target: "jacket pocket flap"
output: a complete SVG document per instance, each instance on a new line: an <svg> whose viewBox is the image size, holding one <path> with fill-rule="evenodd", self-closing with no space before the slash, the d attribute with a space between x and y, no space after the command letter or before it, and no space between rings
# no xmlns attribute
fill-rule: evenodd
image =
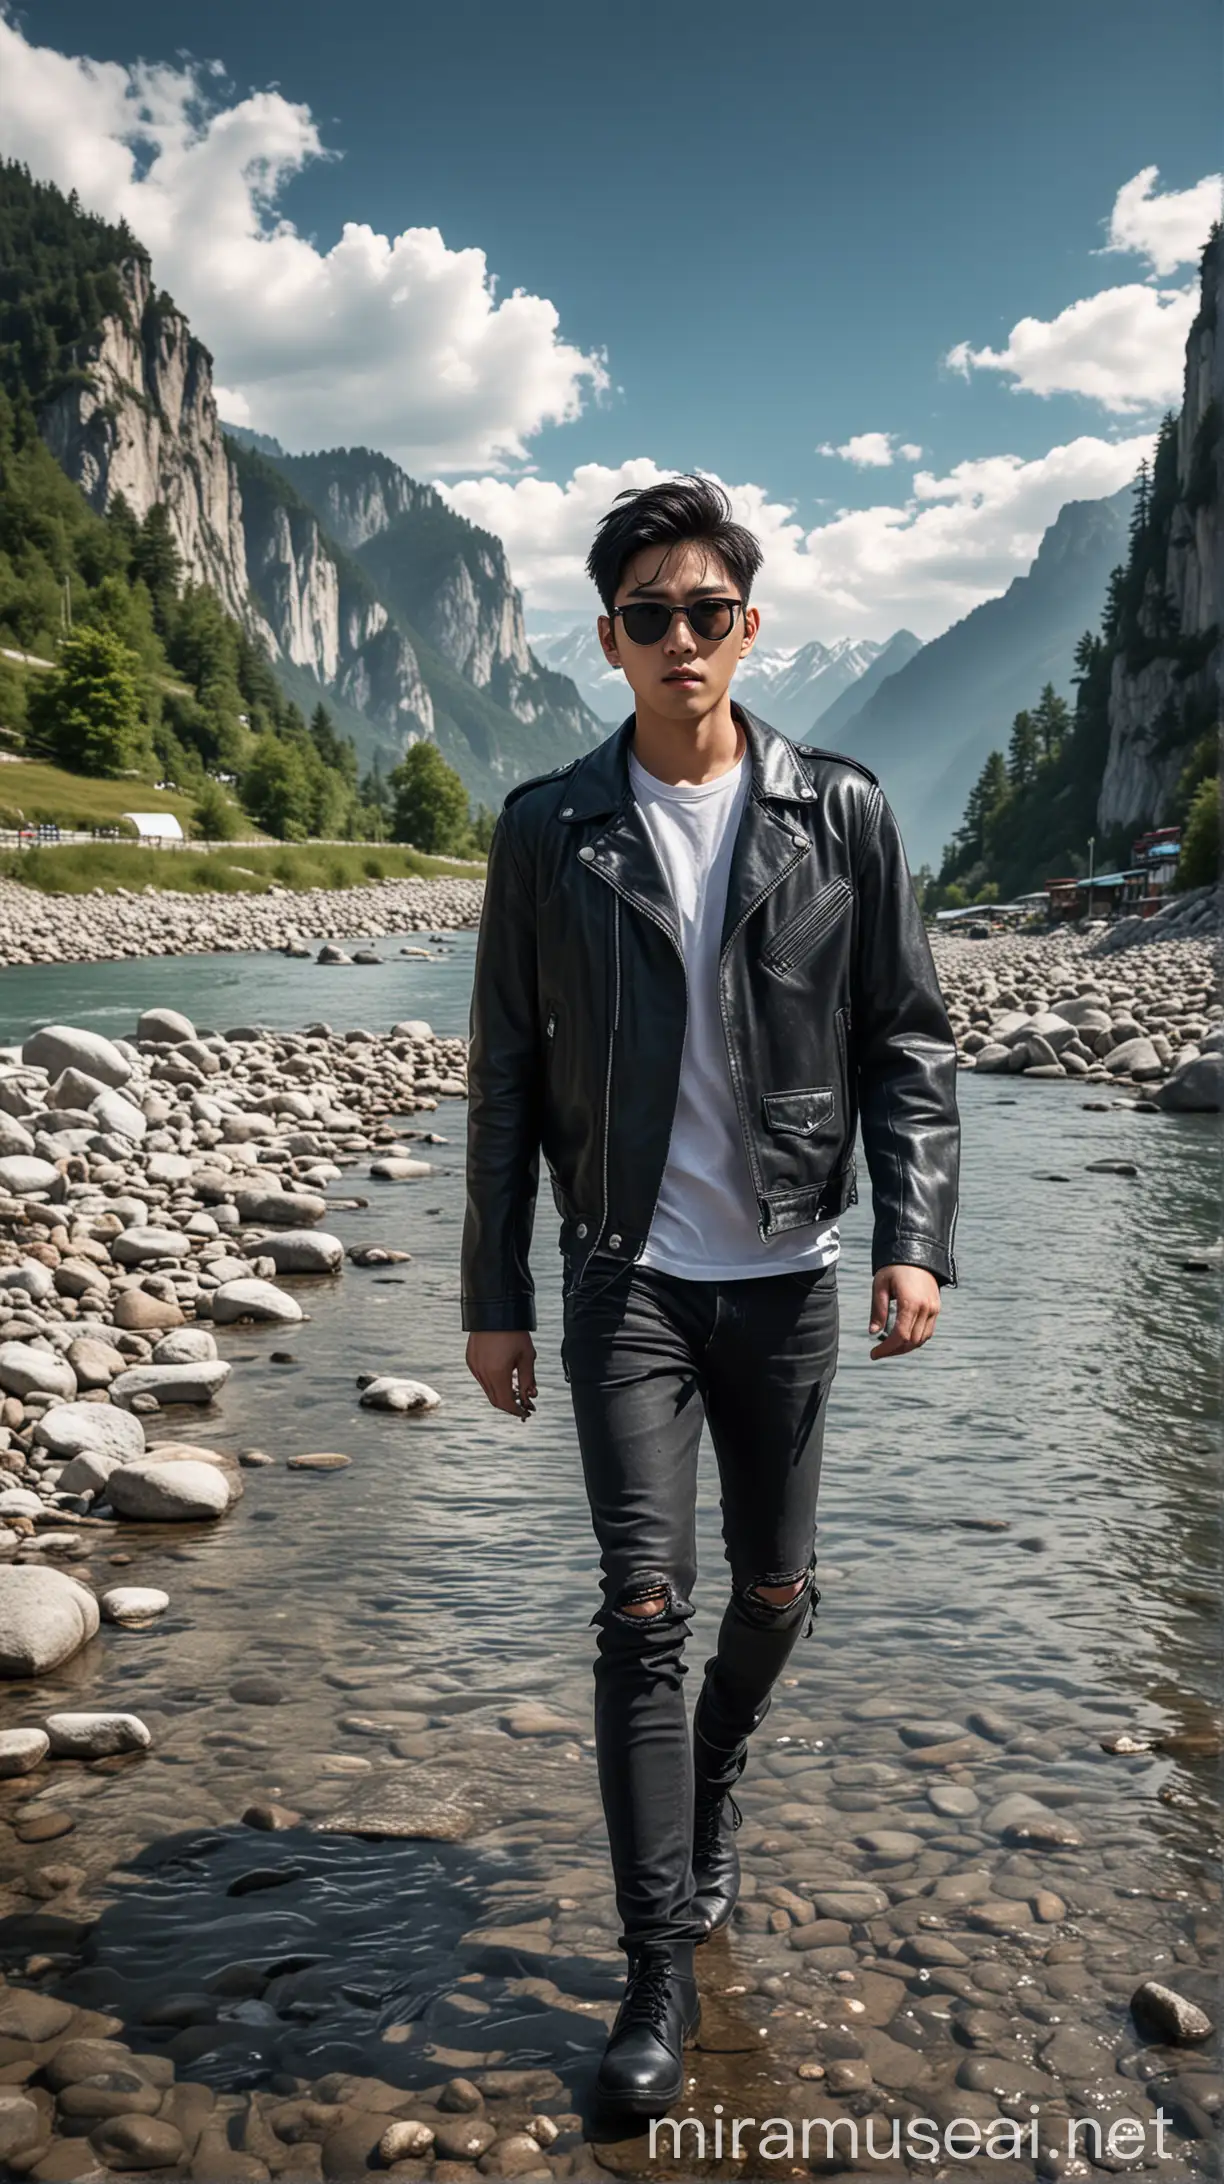
<svg viewBox="0 0 1224 2184"><path fill-rule="evenodd" d="M853 899L853 888L844 876L837 876L820 889L802 907L766 944L762 952L762 961L773 968L793 967L842 916Z"/></svg>
<svg viewBox="0 0 1224 2184"><path fill-rule="evenodd" d="M799 1089L762 1095L762 1106L767 1127L775 1132L805 1135L815 1134L831 1120L834 1112L835 1095L832 1087Z"/></svg>

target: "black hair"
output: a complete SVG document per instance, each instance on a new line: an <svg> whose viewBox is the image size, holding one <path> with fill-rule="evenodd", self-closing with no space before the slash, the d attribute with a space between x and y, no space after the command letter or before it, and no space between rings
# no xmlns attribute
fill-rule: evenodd
<svg viewBox="0 0 1224 2184"><path fill-rule="evenodd" d="M715 552L739 587L745 602L764 555L755 534L733 520L731 503L724 489L711 478L692 473L637 489L623 490L600 522L584 565L610 614L625 565L642 549L659 545L666 553L681 543L697 543Z"/></svg>

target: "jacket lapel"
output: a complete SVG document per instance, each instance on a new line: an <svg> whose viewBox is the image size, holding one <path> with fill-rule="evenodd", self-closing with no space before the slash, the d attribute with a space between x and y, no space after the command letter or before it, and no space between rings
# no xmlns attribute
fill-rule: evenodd
<svg viewBox="0 0 1224 2184"><path fill-rule="evenodd" d="M733 851L720 949L724 954L735 933L760 902L810 853L810 842L789 806L814 802L816 794L791 752L790 746L763 722L737 704L736 711L745 729L751 764L751 788L743 811Z"/></svg>

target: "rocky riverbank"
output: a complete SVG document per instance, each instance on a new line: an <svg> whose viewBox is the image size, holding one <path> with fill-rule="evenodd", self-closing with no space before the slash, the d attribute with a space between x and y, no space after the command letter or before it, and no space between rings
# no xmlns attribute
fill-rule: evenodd
<svg viewBox="0 0 1224 2184"><path fill-rule="evenodd" d="M162 890L97 892L86 895L52 895L0 879L0 967L116 960L210 952L286 950L305 956L323 944L358 933L374 943L389 936L471 925L478 921L483 893L483 874L470 878L394 879L349 888L302 891L274 888L263 894L180 894Z"/></svg>
<svg viewBox="0 0 1224 2184"><path fill-rule="evenodd" d="M937 932L932 948L964 1068L1043 1079L1073 1079L1083 1087L1122 1087L1168 1111L1218 1111L1224 1086L1224 1009L1221 1005L1219 943L1203 920L1163 938L1153 923L1134 920L1121 948L1116 945L1119 928L1099 936L1063 930L1041 936L1003 934L976 940Z"/></svg>

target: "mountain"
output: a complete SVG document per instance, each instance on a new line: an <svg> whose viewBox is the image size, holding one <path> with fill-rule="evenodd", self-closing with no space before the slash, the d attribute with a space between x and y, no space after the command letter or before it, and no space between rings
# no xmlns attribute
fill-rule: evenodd
<svg viewBox="0 0 1224 2184"><path fill-rule="evenodd" d="M236 481L223 447L212 386L211 357L167 295L156 288L148 255L126 226L106 224L14 163L0 164L0 376L9 394L32 409L42 439L97 513L103 514L120 496L138 521L156 504L164 509L185 576L208 585L236 620L250 620Z"/></svg>
<svg viewBox="0 0 1224 2184"><path fill-rule="evenodd" d="M902 827L911 866L938 862L989 752L1006 744L1015 713L1031 704L1046 682L1064 697L1071 691L1075 646L1085 628L1097 620L1109 573L1126 552L1129 487L1105 500L1068 503L1045 533L1029 572L926 645L878 686L862 706L838 722L838 746L878 772ZM821 722L821 742L827 742L828 722Z"/></svg>
<svg viewBox="0 0 1224 2184"><path fill-rule="evenodd" d="M882 646L877 641L842 639L828 646L814 640L800 647L767 650L758 645L737 671L734 694L785 733L804 737L829 706L841 701L862 679L874 673L879 659L888 653L900 664L892 648L901 646L903 658L918 647L918 641L903 631ZM609 666L600 647L593 618L590 623L531 640L538 657L554 669L573 678L588 705L608 722L620 721L628 710L627 687L622 672Z"/></svg>
<svg viewBox="0 0 1224 2184"><path fill-rule="evenodd" d="M842 690L818 716L812 727L813 734L819 729L821 741L827 747L836 746L845 726L863 706L885 680L910 662L922 648L922 640L903 628L884 643L859 678Z"/></svg>
<svg viewBox="0 0 1224 2184"><path fill-rule="evenodd" d="M246 560L254 592L282 655L340 705L361 749L394 761L408 741L431 735L474 795L496 807L514 781L561 764L601 740L606 731L569 678L540 664L526 642L522 605L499 540L452 512L433 488L410 479L390 458L360 447L272 460L234 443L232 450L242 487Z"/></svg>
<svg viewBox="0 0 1224 2184"><path fill-rule="evenodd" d="M1117 648L1111 664L1108 703L1109 743L1096 816L1103 835L1122 827L1134 833L1172 820L1183 774L1195 745L1202 745L1200 772L1214 772L1221 673L1224 669L1224 551L1220 514L1224 488L1224 239L1217 225L1203 253L1199 309L1187 339L1181 412L1161 435L1149 485L1144 482L1129 562L1118 596Z"/></svg>

